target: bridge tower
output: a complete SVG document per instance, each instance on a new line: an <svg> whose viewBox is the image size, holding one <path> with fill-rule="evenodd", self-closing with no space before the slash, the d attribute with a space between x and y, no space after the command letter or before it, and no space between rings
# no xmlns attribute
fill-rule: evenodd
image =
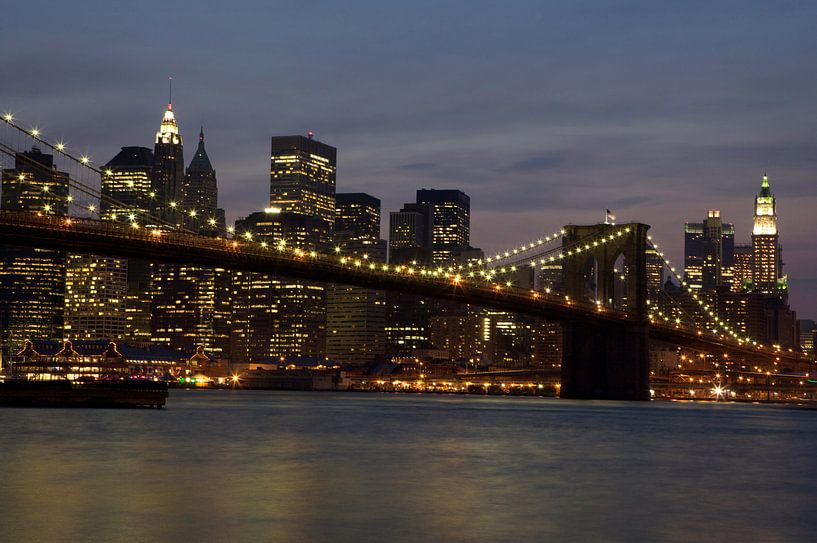
<svg viewBox="0 0 817 543"><path fill-rule="evenodd" d="M598 224L586 226L570 225L565 227L564 246L577 245L584 239L597 239L601 236L615 236L613 240L589 248L582 252L584 257L566 259L563 266L565 293L572 299L597 302L604 307L612 307L626 311L629 316L628 321L620 323L605 323L589 321L585 318L564 322L561 396L566 398L632 400L646 400L650 399L649 384L649 369L646 254L648 225L635 223L627 225ZM629 231L620 236L616 234L629 227Z"/></svg>

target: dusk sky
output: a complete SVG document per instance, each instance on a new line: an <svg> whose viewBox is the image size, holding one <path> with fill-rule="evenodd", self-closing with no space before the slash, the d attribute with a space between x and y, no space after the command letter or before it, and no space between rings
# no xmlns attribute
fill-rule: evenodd
<svg viewBox="0 0 817 543"><path fill-rule="evenodd" d="M384 235L389 212L414 199L416 188L459 188L472 197L472 245L491 251L533 239L569 223L599 222L610 207L621 221L644 221L678 264L682 264L683 221L701 221L710 207L720 209L725 220L736 223L736 243L749 243L753 200L765 170L777 199L783 256L792 291L792 305L801 318L817 318L817 193L817 33L813 30L817 7L814 2L584 2L482 2L478 1L336 2L313 0L270 2L19 2L6 11L0 38L5 54L0 109L11 110L22 123L40 126L47 139L65 139L72 148L103 164L125 145L152 146L167 101L167 77L174 77L173 103L186 145L186 163L193 157L199 125L204 123L209 155L218 175L220 202L232 220L268 204L270 136L314 132L317 139L339 148L338 192L367 192L382 199Z"/></svg>

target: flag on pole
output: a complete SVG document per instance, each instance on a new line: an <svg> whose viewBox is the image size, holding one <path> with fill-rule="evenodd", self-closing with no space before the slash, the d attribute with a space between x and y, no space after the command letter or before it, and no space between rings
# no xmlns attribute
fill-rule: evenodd
<svg viewBox="0 0 817 543"><path fill-rule="evenodd" d="M614 225L615 223L616 218L614 214L612 213L610 209L607 209L606 211L605 224L610 224Z"/></svg>

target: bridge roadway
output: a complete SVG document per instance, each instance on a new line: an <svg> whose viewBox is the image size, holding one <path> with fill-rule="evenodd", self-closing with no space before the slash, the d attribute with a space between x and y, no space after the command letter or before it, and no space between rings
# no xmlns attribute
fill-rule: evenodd
<svg viewBox="0 0 817 543"><path fill-rule="evenodd" d="M273 247L262 248L259 243L247 243L237 239L214 238L183 232L163 231L157 236L151 229L107 221L1 210L0 215L0 243L123 258L135 258L205 267L215 267L277 275L320 282L328 282L404 293L459 302L561 322L630 323L637 324L636 317L625 312L529 290L483 285L449 279L431 278L405 268L401 271L373 269L364 261L358 266L350 261L343 265L336 255L296 255L292 250L280 251ZM801 362L796 353L780 352L767 348L761 350L726 338L719 338L687 328L653 323L649 327L650 339L690 348L772 359L779 357L780 361ZM645 315L643 325L648 325Z"/></svg>

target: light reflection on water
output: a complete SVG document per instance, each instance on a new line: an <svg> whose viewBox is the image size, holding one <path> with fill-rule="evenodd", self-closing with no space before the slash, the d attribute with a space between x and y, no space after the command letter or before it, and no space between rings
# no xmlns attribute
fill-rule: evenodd
<svg viewBox="0 0 817 543"><path fill-rule="evenodd" d="M0 541L504 541L679 541L700 540L813 541L817 498L817 411L753 405L578 402L551 399L460 396L198 391L173 391L165 411L0 409Z"/></svg>

